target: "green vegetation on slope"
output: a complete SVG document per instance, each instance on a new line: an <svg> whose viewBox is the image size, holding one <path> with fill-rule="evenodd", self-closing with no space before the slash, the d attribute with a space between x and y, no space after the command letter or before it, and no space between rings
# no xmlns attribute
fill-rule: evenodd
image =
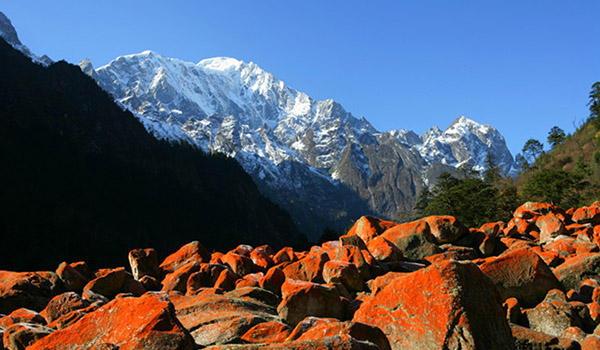
<svg viewBox="0 0 600 350"><path fill-rule="evenodd" d="M459 170L456 175L445 173L441 174L436 185L423 191L413 211L409 213L401 213L400 221L406 221L429 215L453 215L469 227L476 227L486 222L500 221L508 221L516 207L526 201L549 202L565 208L586 206L600 198L600 81L593 85L589 96L590 116L586 122L578 128L573 135L566 135L557 125L548 132L548 141L552 148L549 152L544 152L542 143L534 139L528 140L524 145L521 158L522 170L516 180L501 175L492 158L488 157L487 164L489 170L481 175L472 171L467 167Z"/></svg>

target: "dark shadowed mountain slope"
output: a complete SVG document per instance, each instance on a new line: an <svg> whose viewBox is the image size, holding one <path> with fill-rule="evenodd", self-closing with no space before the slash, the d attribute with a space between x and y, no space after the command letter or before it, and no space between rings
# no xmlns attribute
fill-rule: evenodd
<svg viewBox="0 0 600 350"><path fill-rule="evenodd" d="M55 268L60 262L55 257L71 261L82 259L95 266L122 265L129 249L152 244L162 255L192 240L198 240L211 249L229 249L239 241L257 245L267 243L274 246L303 245L306 239L297 230L287 213L260 195L254 183L235 160L221 156L208 156L192 146L156 141L133 116L116 105L111 97L77 67L63 62L54 63L47 68L33 63L21 53L0 39L0 173L0 269L32 269Z"/></svg>

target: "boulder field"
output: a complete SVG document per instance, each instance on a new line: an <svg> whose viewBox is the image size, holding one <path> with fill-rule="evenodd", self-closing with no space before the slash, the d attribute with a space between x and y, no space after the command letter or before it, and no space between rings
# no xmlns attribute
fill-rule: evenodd
<svg viewBox="0 0 600 350"><path fill-rule="evenodd" d="M584 208L563 210L551 204L527 202L517 209L509 222L487 223L478 228L468 228L450 216L432 216L401 224L366 216L359 219L349 231L337 240L313 246L309 251L295 251L288 247L275 252L269 245L254 247L243 244L228 252L210 252L199 242L191 242L161 261L152 248L131 250L127 267L93 269L84 262L62 262L55 271L12 272L0 270L0 349L115 350L144 349L190 350L195 349L414 349L481 350L508 349L600 349L600 202Z"/></svg>

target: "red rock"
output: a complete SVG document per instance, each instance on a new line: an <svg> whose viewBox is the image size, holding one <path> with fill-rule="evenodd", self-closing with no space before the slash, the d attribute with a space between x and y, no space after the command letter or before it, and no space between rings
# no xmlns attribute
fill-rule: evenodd
<svg viewBox="0 0 600 350"><path fill-rule="evenodd" d="M199 271L200 265L195 261L190 261L189 263L184 265L180 267L175 271L166 275L162 282L162 291L178 291L182 293L186 293L187 283L189 278L192 273Z"/></svg>
<svg viewBox="0 0 600 350"><path fill-rule="evenodd" d="M237 276L227 269L223 269L220 273L214 285L215 288L219 288L225 291L229 291L235 289L235 284L238 278Z"/></svg>
<svg viewBox="0 0 600 350"><path fill-rule="evenodd" d="M549 267L555 267L559 265L560 263L564 262L564 259L560 256L558 252L552 251L546 251L541 249L542 248L536 247L540 249L538 249L532 248L530 249L540 256Z"/></svg>
<svg viewBox="0 0 600 350"><path fill-rule="evenodd" d="M168 256L159 267L163 272L163 274L171 273L183 266L191 262L198 262L196 263L209 262L211 259L211 254L197 241L193 241L183 246L176 252Z"/></svg>
<svg viewBox="0 0 600 350"><path fill-rule="evenodd" d="M330 317L338 319L343 319L345 315L345 308L343 303L338 294L333 290L322 285L305 281L290 280L288 277L282 286L282 300L277 309L279 316L289 324L294 326L303 319L309 316L324 317Z"/></svg>
<svg viewBox="0 0 600 350"><path fill-rule="evenodd" d="M89 280L93 279L95 277L93 274L91 269L85 261L80 261L72 263L68 265L72 267L83 276Z"/></svg>
<svg viewBox="0 0 600 350"><path fill-rule="evenodd" d="M330 260L328 255L324 252L311 254L285 267L283 271L286 276L286 278L300 280L316 282L324 282L322 272L325 263Z"/></svg>
<svg viewBox="0 0 600 350"><path fill-rule="evenodd" d="M521 315L521 308L517 299L513 297L506 299L504 303L503 302L503 307L506 311L506 317L509 322L514 323L519 323L519 319Z"/></svg>
<svg viewBox="0 0 600 350"><path fill-rule="evenodd" d="M134 279L127 279L123 287L124 293L128 293L134 296L138 297L145 293L146 291L145 287L144 286L141 282Z"/></svg>
<svg viewBox="0 0 600 350"><path fill-rule="evenodd" d="M565 225L565 227L568 233L572 235L576 233L577 232L581 231L591 234L589 235L593 234L593 229L590 227L580 224L575 223L573 224Z"/></svg>
<svg viewBox="0 0 600 350"><path fill-rule="evenodd" d="M432 236L429 224L423 220L418 220L411 222L397 225L383 232L381 236L389 241L401 250L405 258L416 260L421 260L428 256L434 255L441 252L437 245L434 243L436 239Z"/></svg>
<svg viewBox="0 0 600 350"><path fill-rule="evenodd" d="M503 250L503 253L508 253L506 252L512 251L523 248L523 247L530 248L535 246L536 245L532 242L528 240L518 239L507 237L501 237L500 240L500 244L505 246L507 248Z"/></svg>
<svg viewBox="0 0 600 350"><path fill-rule="evenodd" d="M555 240L550 243L544 245L544 249L547 251L552 251L557 253L563 257L567 257L575 253L576 249L574 246L574 239L570 237L563 237L565 238Z"/></svg>
<svg viewBox="0 0 600 350"><path fill-rule="evenodd" d="M546 215L538 217L535 224L539 229L540 235L540 243L549 242L560 235L565 235L569 233L567 231L563 221L558 215L551 213Z"/></svg>
<svg viewBox="0 0 600 350"><path fill-rule="evenodd" d="M158 256L155 250L151 248L147 249L135 249L129 252L128 257L129 262L131 267L132 274L135 280L139 281L142 277L147 275L159 279L161 275L158 262Z"/></svg>
<svg viewBox="0 0 600 350"><path fill-rule="evenodd" d="M216 264L220 265L224 264L222 260L221 259L224 254L220 252L214 252L211 256L211 258L209 262L211 264Z"/></svg>
<svg viewBox="0 0 600 350"><path fill-rule="evenodd" d="M23 350L37 341L51 334L54 330L39 324L23 323L17 323L8 327L4 332L3 339L4 347L10 350Z"/></svg>
<svg viewBox="0 0 600 350"><path fill-rule="evenodd" d="M246 332L241 338L242 341L249 343L260 343L264 344L269 343L283 343L291 332L290 328L286 325L277 321L271 321L258 324L253 327Z"/></svg>
<svg viewBox="0 0 600 350"><path fill-rule="evenodd" d="M396 223L389 221L385 221L374 217L368 216L363 216L358 219L348 232L347 235L356 235L361 238L363 242L368 243L372 239L378 236L388 229L393 227L397 225Z"/></svg>
<svg viewBox="0 0 600 350"><path fill-rule="evenodd" d="M178 318L186 329L190 330L195 342L200 346L207 346L213 344L221 344L241 341L241 337L254 326L263 322L276 321L275 310L271 307L250 298L240 298L229 295L204 294L191 296L171 295L170 298L173 303Z"/></svg>
<svg viewBox="0 0 600 350"><path fill-rule="evenodd" d="M380 329L362 323L352 322L342 322L338 320L330 318L324 318L308 317L300 322L294 329L287 340L316 340L338 336L349 336L354 339L368 342L377 345L378 349L386 350L391 349L388 340Z"/></svg>
<svg viewBox="0 0 600 350"><path fill-rule="evenodd" d="M264 276L259 282L259 286L272 292L275 294L280 295L281 293L281 286L284 282L286 278L284 272L280 268L276 267L271 267Z"/></svg>
<svg viewBox="0 0 600 350"><path fill-rule="evenodd" d="M42 310L50 299L59 293L62 288L62 282L54 272L20 272L0 271L0 313L4 314L8 314L17 309L22 307L38 311Z"/></svg>
<svg viewBox="0 0 600 350"><path fill-rule="evenodd" d="M356 266L362 279L367 280L371 278L372 272L372 266L377 265L377 262L368 251L364 250L364 251L355 246L342 245L339 241L335 241L331 242L324 243L322 250L326 252L330 260L336 260L350 263Z"/></svg>
<svg viewBox="0 0 600 350"><path fill-rule="evenodd" d="M45 318L48 323L50 323L56 320L60 317L75 310L82 309L90 305L80 297L81 296L74 292L66 292L55 297L48 303L45 309L41 313Z"/></svg>
<svg viewBox="0 0 600 350"><path fill-rule="evenodd" d="M277 252L273 258L274 264L277 265L286 262L292 262L296 260L296 258L293 249L289 247L284 247L278 253Z"/></svg>
<svg viewBox="0 0 600 350"><path fill-rule="evenodd" d="M560 338L544 333L533 330L528 328L513 324L511 324L512 333L514 338L517 349L538 349L567 350L575 350L579 349L578 343L569 339Z"/></svg>
<svg viewBox="0 0 600 350"><path fill-rule="evenodd" d="M564 263L555 268L553 271L556 276L566 289L577 289L583 281L589 278L600 279L600 253L592 253L588 254L584 254L570 257L566 259Z"/></svg>
<svg viewBox="0 0 600 350"><path fill-rule="evenodd" d="M271 267L275 265L273 259L263 250L259 249L255 249L250 253L250 257L252 261L255 266L256 267L260 268L261 271L265 271L269 269Z"/></svg>
<svg viewBox="0 0 600 350"><path fill-rule="evenodd" d="M472 260L477 258L477 252L473 248L450 246L444 251L438 254L426 257L425 260L429 261L430 263L439 262L447 260Z"/></svg>
<svg viewBox="0 0 600 350"><path fill-rule="evenodd" d="M339 237L339 241L341 245L350 245L355 246L360 249L367 249L365 242L357 235L351 234L346 234Z"/></svg>
<svg viewBox="0 0 600 350"><path fill-rule="evenodd" d="M379 348L371 343L359 341L347 335L340 336L328 337L317 340L310 340L288 341L283 343L261 344L227 345L218 345L205 348L204 350L237 350L241 349L250 350L331 350L378 350Z"/></svg>
<svg viewBox="0 0 600 350"><path fill-rule="evenodd" d="M120 267L121 268L112 269L108 271L103 273L98 277L90 281L84 288L84 294L86 291L90 291L94 293L99 294L109 299L113 298L119 293L123 290L123 287L128 278L127 274L124 268Z"/></svg>
<svg viewBox="0 0 600 350"><path fill-rule="evenodd" d="M600 304L597 303L597 302L593 302L588 305L591 320L597 324L600 324Z"/></svg>
<svg viewBox="0 0 600 350"><path fill-rule="evenodd" d="M246 300L251 300L260 302L265 305L272 306L270 307L276 308L281 300L277 295L269 291L259 287L241 287L223 294L229 297L238 298Z"/></svg>
<svg viewBox="0 0 600 350"><path fill-rule="evenodd" d="M195 348L193 339L176 318L173 306L166 297L159 295L147 294L139 298L122 298L116 299L93 312L88 313L78 321L66 328L59 330L36 342L30 349L35 350L41 349L67 350L82 348L88 349L106 343L115 345L120 350L147 349L154 349L159 343L161 349L191 350Z"/></svg>
<svg viewBox="0 0 600 350"><path fill-rule="evenodd" d="M590 336L579 342L580 346L581 346L581 350L596 350L600 349L600 337Z"/></svg>
<svg viewBox="0 0 600 350"><path fill-rule="evenodd" d="M252 246L244 244L240 244L242 245L239 245L234 249L230 252L232 253L248 257L250 257L250 253L255 249Z"/></svg>
<svg viewBox="0 0 600 350"><path fill-rule="evenodd" d="M391 282L397 278L405 275L405 272L389 272L385 274L368 281L367 284L370 290L372 295L375 295Z"/></svg>
<svg viewBox="0 0 600 350"><path fill-rule="evenodd" d="M142 277L139 281L142 285L146 291L158 291L162 289L161 283L155 278L147 275Z"/></svg>
<svg viewBox="0 0 600 350"><path fill-rule="evenodd" d="M326 283L341 283L350 291L359 291L363 289L363 281L356 266L350 263L337 260L330 260L325 263L323 271L323 277Z"/></svg>
<svg viewBox="0 0 600 350"><path fill-rule="evenodd" d="M581 328L577 327L567 327L563 332L561 337L564 338L573 340L579 342L585 339L586 338L586 334Z"/></svg>
<svg viewBox="0 0 600 350"><path fill-rule="evenodd" d="M538 228L531 222L524 219L515 217L516 218L511 219L506 226L503 231L504 235L511 237L529 234L529 233L534 230Z"/></svg>
<svg viewBox="0 0 600 350"><path fill-rule="evenodd" d="M257 273L253 274L248 274L244 276L236 281L236 289L244 288L249 287L259 287L259 283L262 278L264 277L264 273Z"/></svg>
<svg viewBox="0 0 600 350"><path fill-rule="evenodd" d="M600 207L583 207L578 209L573 213L572 220L579 224L588 224L596 225L600 224Z"/></svg>
<svg viewBox="0 0 600 350"><path fill-rule="evenodd" d="M394 262L402 260L403 256L402 251L389 241L382 236L378 236L368 242L367 247L368 251L379 261L386 262Z"/></svg>
<svg viewBox="0 0 600 350"><path fill-rule="evenodd" d="M460 238L468 232L467 228L455 218L451 216L430 216L422 219L427 222L430 228L430 232L433 237L436 244L440 244L451 243Z"/></svg>
<svg viewBox="0 0 600 350"><path fill-rule="evenodd" d="M56 273L63 283L66 291L74 291L81 292L84 286L89 282L89 278L88 278L83 275L76 269L71 265L63 261L57 268Z"/></svg>
<svg viewBox="0 0 600 350"><path fill-rule="evenodd" d="M561 214L564 212L556 206L551 204L545 203L526 202L522 205L516 209L513 215L515 217L526 219L532 218L532 216L540 216L545 215L551 213L557 214Z"/></svg>
<svg viewBox="0 0 600 350"><path fill-rule="evenodd" d="M393 349L440 349L444 348L455 349L514 349L511 332L500 304L494 287L489 279L472 263L450 261L434 264L424 269L399 276L364 301L354 315L353 321L369 324L380 328L386 335Z"/></svg>
<svg viewBox="0 0 600 350"><path fill-rule="evenodd" d="M483 232L486 236L491 237L498 237L503 231L503 230L506 226L507 225L503 222L495 222L491 223L485 223L480 227L479 231Z"/></svg>
<svg viewBox="0 0 600 350"><path fill-rule="evenodd" d="M233 252L229 252L222 256L221 260L225 264L229 265L229 266L234 273L240 276L243 276L247 274L252 273L254 269L254 265L251 259L247 256L238 254ZM248 251L248 255L251 253Z"/></svg>
<svg viewBox="0 0 600 350"><path fill-rule="evenodd" d="M479 266L482 272L492 279L496 286L502 301L514 296L518 299L520 304L526 307L533 307L543 300L549 290L561 288L561 284L543 260L535 253L530 251L526 248L521 248L486 262Z"/></svg>
<svg viewBox="0 0 600 350"><path fill-rule="evenodd" d="M539 304L533 309L526 310L526 316L528 321L529 327L533 330L545 333L557 337L561 337L563 331L567 328L573 326L581 327L584 326L584 322L573 307L569 303L556 300L551 302L545 301Z"/></svg>

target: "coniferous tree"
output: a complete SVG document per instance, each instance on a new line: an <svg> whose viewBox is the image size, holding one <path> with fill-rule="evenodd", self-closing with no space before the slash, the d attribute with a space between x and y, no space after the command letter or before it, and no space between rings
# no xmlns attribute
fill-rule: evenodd
<svg viewBox="0 0 600 350"><path fill-rule="evenodd" d="M555 127L552 127L548 134L547 140L548 142L551 146L553 148L561 144L564 140L566 136L564 130L563 130L557 126L553 126Z"/></svg>

